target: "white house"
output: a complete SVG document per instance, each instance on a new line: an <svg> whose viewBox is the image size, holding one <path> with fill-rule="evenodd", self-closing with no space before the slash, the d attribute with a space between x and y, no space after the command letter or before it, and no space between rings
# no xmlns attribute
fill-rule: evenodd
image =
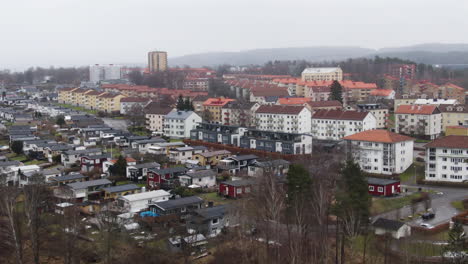
<svg viewBox="0 0 468 264"><path fill-rule="evenodd" d="M11 167L7 170L6 177L6 182L15 182L15 183L19 182L20 178L19 179L20 173L25 174L39 173L42 169L37 165L25 165L23 166L15 166Z"/></svg>
<svg viewBox="0 0 468 264"><path fill-rule="evenodd" d="M425 179L428 181L438 181L461 182L468 181L468 168L467 164L468 156L468 136L461 136L451 135L436 139L430 143L425 145L426 151L426 158Z"/></svg>
<svg viewBox="0 0 468 264"><path fill-rule="evenodd" d="M371 173L392 175L390 174L403 173L413 162L413 143L414 139L410 137L394 133L387 130L368 130L342 138L348 142L348 149L359 164L362 170Z"/></svg>
<svg viewBox="0 0 468 264"><path fill-rule="evenodd" d="M187 160L191 160L193 155L206 152L207 148L203 146L190 146L186 147L180 147L174 148L169 151L169 160L178 164L182 164L186 162Z"/></svg>
<svg viewBox="0 0 468 264"><path fill-rule="evenodd" d="M138 150L141 153L147 153L149 152L151 147L155 147L159 145L158 144L162 143L166 143L166 140L163 139L159 137L155 137L153 138L142 140L138 140L131 143L131 147Z"/></svg>
<svg viewBox="0 0 468 264"><path fill-rule="evenodd" d="M396 131L398 133L402 133L412 135L424 136L433 139L437 138L441 134L442 124L442 115L440 111L437 106L433 105L399 105L395 111Z"/></svg>
<svg viewBox="0 0 468 264"><path fill-rule="evenodd" d="M382 218L378 218L372 225L374 228L376 236L377 235L381 235L390 234L393 238L398 239L405 237L407 237L411 235L411 227L407 224L403 222L392 220Z"/></svg>
<svg viewBox="0 0 468 264"><path fill-rule="evenodd" d="M196 185L200 187L212 187L216 185L216 172L212 170L200 170L192 172L188 172L184 175L179 176L179 180L181 185L184 186L189 186Z"/></svg>
<svg viewBox="0 0 468 264"><path fill-rule="evenodd" d="M109 187L111 186L111 182L109 180L105 179L100 179L96 180L86 181L80 182L76 182L70 183L66 185L71 191L71 198L84 200L84 201L88 200L88 196L94 194L98 193L104 188Z"/></svg>
<svg viewBox="0 0 468 264"><path fill-rule="evenodd" d="M174 111L167 114L164 118L164 135L173 138L190 138L190 131L196 127L198 123L202 122L202 118L199 115L192 111Z"/></svg>
<svg viewBox="0 0 468 264"><path fill-rule="evenodd" d="M374 115L369 112L348 111L336 110L317 110L312 117L312 135L315 139L326 140L339 140L344 137L367 130L376 129L377 125L377 121Z"/></svg>
<svg viewBox="0 0 468 264"><path fill-rule="evenodd" d="M262 105L256 110L255 115L257 129L269 131L281 132L290 133L297 133L302 134L311 132L311 111L304 106L276 105Z"/></svg>
<svg viewBox="0 0 468 264"><path fill-rule="evenodd" d="M145 192L119 197L116 202L118 207L122 209L123 211L127 212L134 213L138 212L147 208L150 203L160 202L169 200L170 195L171 194L163 190L154 190L156 191Z"/></svg>

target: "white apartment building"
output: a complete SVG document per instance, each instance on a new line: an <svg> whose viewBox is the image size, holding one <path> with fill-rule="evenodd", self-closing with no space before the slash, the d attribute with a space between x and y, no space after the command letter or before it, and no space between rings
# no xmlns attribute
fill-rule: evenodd
<svg viewBox="0 0 468 264"><path fill-rule="evenodd" d="M119 65L109 64L97 64L89 66L89 70L90 82L97 83L100 81L105 80L112 80L121 79L121 68L123 68Z"/></svg>
<svg viewBox="0 0 468 264"><path fill-rule="evenodd" d="M271 105L262 105L256 110L255 114L256 124L256 128L260 130L289 133L295 133L302 134L311 132L311 111L304 106Z"/></svg>
<svg viewBox="0 0 468 264"><path fill-rule="evenodd" d="M164 116L163 129L164 135L173 138L190 138L190 131L196 128L197 124L202 122L202 118L199 115L192 111L174 111Z"/></svg>
<svg viewBox="0 0 468 264"><path fill-rule="evenodd" d="M433 105L401 105L395 110L396 132L410 135L414 135L423 136L431 139L435 139L440 135L442 126L442 115L440 111L437 106Z"/></svg>
<svg viewBox="0 0 468 264"><path fill-rule="evenodd" d="M333 80L342 81L343 79L343 72L341 68L339 67L322 67L320 68L308 68L304 69L301 75L302 77L302 81L335 81Z"/></svg>
<svg viewBox="0 0 468 264"><path fill-rule="evenodd" d="M152 102L146 106L144 110L145 114L146 122L146 128L153 132L163 132L164 118L164 117L172 111L174 111L174 109L169 107L162 107L156 102Z"/></svg>
<svg viewBox="0 0 468 264"><path fill-rule="evenodd" d="M384 106L380 104L358 104L357 107L359 111L369 112L373 114L375 116L377 123L377 128L386 128L389 114L389 109Z"/></svg>
<svg viewBox="0 0 468 264"><path fill-rule="evenodd" d="M468 180L468 163L466 162L468 159L468 136L458 136L452 135L439 138L425 145L426 151L426 157L425 180L430 181L464 182Z"/></svg>
<svg viewBox="0 0 468 264"><path fill-rule="evenodd" d="M389 130L368 130L342 138L348 142L348 149L363 170L369 173L381 174L385 174L389 175L397 173L403 173L413 162L413 138L388 131Z"/></svg>
<svg viewBox="0 0 468 264"><path fill-rule="evenodd" d="M333 110L317 110L312 117L312 135L314 139L325 140L340 140L344 137L367 130L376 129L377 125L377 121L375 117L372 113L368 112Z"/></svg>

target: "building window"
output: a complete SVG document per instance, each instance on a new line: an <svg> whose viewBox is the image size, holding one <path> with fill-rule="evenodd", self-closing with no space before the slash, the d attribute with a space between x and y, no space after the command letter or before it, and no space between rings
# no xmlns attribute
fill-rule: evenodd
<svg viewBox="0 0 468 264"><path fill-rule="evenodd" d="M374 191L374 186L369 186L369 191Z"/></svg>
<svg viewBox="0 0 468 264"><path fill-rule="evenodd" d="M383 187L378 187L378 192L383 192Z"/></svg>

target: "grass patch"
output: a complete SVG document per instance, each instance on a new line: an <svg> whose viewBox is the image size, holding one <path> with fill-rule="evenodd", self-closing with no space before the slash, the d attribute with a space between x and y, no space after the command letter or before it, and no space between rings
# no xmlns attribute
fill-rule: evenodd
<svg viewBox="0 0 468 264"><path fill-rule="evenodd" d="M428 257L433 256L441 256L443 252L443 246L441 245L436 245L429 243L410 243L405 246L406 250L411 254Z"/></svg>
<svg viewBox="0 0 468 264"><path fill-rule="evenodd" d="M22 161L27 159L27 158L24 154L18 155L14 154L13 156L9 157L11 160L18 161Z"/></svg>
<svg viewBox="0 0 468 264"><path fill-rule="evenodd" d="M169 142L182 142L182 139L170 139Z"/></svg>
<svg viewBox="0 0 468 264"><path fill-rule="evenodd" d="M390 121L395 122L395 115L394 114L390 114L389 116L389 120L392 120Z"/></svg>
<svg viewBox="0 0 468 264"><path fill-rule="evenodd" d="M76 106L68 104L56 104L59 106L71 109L78 111L85 112L91 114L96 115L98 111L96 110L87 109L83 107Z"/></svg>
<svg viewBox="0 0 468 264"><path fill-rule="evenodd" d="M120 120L124 120L127 118L123 116L115 116L117 117L113 117L113 119Z"/></svg>
<svg viewBox="0 0 468 264"><path fill-rule="evenodd" d="M424 170L424 164L414 163L406 170L406 171L399 175L401 183L405 183L409 182L416 183L415 179L416 180L417 179L422 179L425 177ZM416 175L416 177L416 179L414 177L412 176Z"/></svg>
<svg viewBox="0 0 468 264"><path fill-rule="evenodd" d="M400 208L410 204L412 199L421 197L421 193L415 193L413 194L398 198L378 198L376 197L372 198L371 214L375 215Z"/></svg>
<svg viewBox="0 0 468 264"><path fill-rule="evenodd" d="M32 160L30 161L24 162L25 165L37 165L47 163L47 161L43 160Z"/></svg>
<svg viewBox="0 0 468 264"><path fill-rule="evenodd" d="M462 201L454 201L450 203L452 204L451 205L458 210L463 211L465 209Z"/></svg>
<svg viewBox="0 0 468 264"><path fill-rule="evenodd" d="M213 192L211 193L204 193L198 194L196 195L200 197L203 199L208 202L213 202L215 205L220 204L225 204L229 202L227 199L218 195L217 192Z"/></svg>
<svg viewBox="0 0 468 264"><path fill-rule="evenodd" d="M427 143L432 142L430 140L420 139L416 139L415 142L418 143Z"/></svg>

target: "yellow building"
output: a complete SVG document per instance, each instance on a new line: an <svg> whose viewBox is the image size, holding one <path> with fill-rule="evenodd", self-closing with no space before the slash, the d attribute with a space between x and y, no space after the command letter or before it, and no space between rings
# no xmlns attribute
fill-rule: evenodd
<svg viewBox="0 0 468 264"><path fill-rule="evenodd" d="M70 104L72 100L72 95L73 91L80 89L78 88L65 88L63 89L59 89L58 92L58 102L61 103L66 104Z"/></svg>
<svg viewBox="0 0 468 264"><path fill-rule="evenodd" d="M230 151L224 150L220 150L218 151L214 151L202 153L194 154L192 158L193 160L197 160L201 166L211 165L212 166L216 166L219 161L220 160L227 157L231 155Z"/></svg>
<svg viewBox="0 0 468 264"><path fill-rule="evenodd" d="M210 98L203 103L203 107L204 111L208 111L209 113L209 118L205 117L207 119L206 121L216 122L219 123L223 123L222 110L223 106L230 102L235 101L234 99L224 98Z"/></svg>
<svg viewBox="0 0 468 264"><path fill-rule="evenodd" d="M446 131L446 128L450 126L467 126L468 124L468 106L466 105L440 105L439 108L442 114L442 131Z"/></svg>
<svg viewBox="0 0 468 264"><path fill-rule="evenodd" d="M97 95L96 105L96 109L99 110L109 113L116 112L120 112L120 99L125 97L123 96L124 95L118 94L105 93L98 96Z"/></svg>
<svg viewBox="0 0 468 264"><path fill-rule="evenodd" d="M464 136L468 136L468 126L450 126L446 127L445 135L447 136L451 135Z"/></svg>
<svg viewBox="0 0 468 264"><path fill-rule="evenodd" d="M301 75L303 81L335 81L333 80L342 81L343 79L343 72L341 68L339 67L324 67L320 68L305 68Z"/></svg>
<svg viewBox="0 0 468 264"><path fill-rule="evenodd" d="M92 90L86 93L85 94L85 100L84 104L85 108L95 110L93 109L97 109L96 103L97 99L98 96L101 95L105 94L105 92L100 92Z"/></svg>
<svg viewBox="0 0 468 264"><path fill-rule="evenodd" d="M149 71L153 73L156 72L166 71L168 68L167 52L161 51L153 51L148 53L148 63Z"/></svg>

